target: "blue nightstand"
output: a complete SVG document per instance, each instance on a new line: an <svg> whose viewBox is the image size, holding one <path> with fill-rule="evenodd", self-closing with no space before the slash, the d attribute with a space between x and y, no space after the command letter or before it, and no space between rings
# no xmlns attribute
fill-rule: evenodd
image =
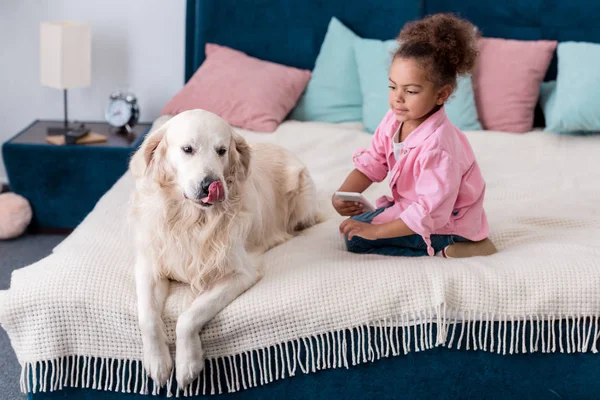
<svg viewBox="0 0 600 400"><path fill-rule="evenodd" d="M47 128L53 126L61 126L64 122L36 120L2 146L2 152L11 190L29 200L33 210L32 230L37 231L68 232L77 226L93 208L102 195L127 171L129 160L134 151L138 148L151 126L149 123L140 123L133 128L133 135L128 137L113 132L108 124L100 122L84 122L94 132L107 135L107 142L95 144L56 146L45 142Z"/></svg>

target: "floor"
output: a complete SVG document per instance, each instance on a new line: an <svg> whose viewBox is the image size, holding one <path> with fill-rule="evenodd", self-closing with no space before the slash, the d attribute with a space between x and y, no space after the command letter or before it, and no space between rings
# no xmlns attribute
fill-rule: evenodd
<svg viewBox="0 0 600 400"><path fill-rule="evenodd" d="M67 236L61 235L37 235L27 234L16 239L4 241L0 240L0 290L5 290L9 288L11 274L13 270L26 266L43 258L51 253L52 249ZM10 345L9 339L4 329L0 329L0 399L21 399L26 397L20 393L19 383L20 375L20 368L14 352Z"/></svg>

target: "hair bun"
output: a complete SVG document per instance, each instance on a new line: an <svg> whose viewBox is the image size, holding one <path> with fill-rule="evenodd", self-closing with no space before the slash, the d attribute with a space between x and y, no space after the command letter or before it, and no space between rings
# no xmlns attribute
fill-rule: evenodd
<svg viewBox="0 0 600 400"><path fill-rule="evenodd" d="M414 53L413 56L420 57L432 56L436 67L444 72L443 75L461 75L471 72L474 67L478 53L477 42L480 33L473 24L452 14L442 13L428 16L423 19L407 23L397 37L401 47L417 49L422 50L407 50L407 53ZM403 56L402 48L397 54Z"/></svg>

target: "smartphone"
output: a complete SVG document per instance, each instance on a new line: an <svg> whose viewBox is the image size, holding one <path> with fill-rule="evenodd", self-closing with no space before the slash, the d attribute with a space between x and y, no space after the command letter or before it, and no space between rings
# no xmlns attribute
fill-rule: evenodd
<svg viewBox="0 0 600 400"><path fill-rule="evenodd" d="M374 206L360 193L354 192L336 192L335 195L339 198L344 201L354 202L358 202L363 204L365 211L371 212L376 210Z"/></svg>

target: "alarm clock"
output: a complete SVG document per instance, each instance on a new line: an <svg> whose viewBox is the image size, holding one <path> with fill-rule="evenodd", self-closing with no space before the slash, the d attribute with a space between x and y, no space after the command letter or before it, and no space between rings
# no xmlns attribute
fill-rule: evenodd
<svg viewBox="0 0 600 400"><path fill-rule="evenodd" d="M125 131L130 134L132 133L131 128L138 122L139 116L139 108L136 97L132 94L128 93L123 93L118 91L110 94L110 99L105 111L105 118L108 123L119 131Z"/></svg>

